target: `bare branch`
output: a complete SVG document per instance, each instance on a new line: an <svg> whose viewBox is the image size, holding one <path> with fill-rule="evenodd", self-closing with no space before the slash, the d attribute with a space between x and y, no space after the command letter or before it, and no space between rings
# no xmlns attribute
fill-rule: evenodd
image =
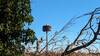
<svg viewBox="0 0 100 56"><path fill-rule="evenodd" d="M77 50L79 50L86 47L90 45L96 40L97 40L98 34L99 36L100 26L100 20L99 22L97 28L98 26L96 33L93 29L91 23L93 19L93 16L96 14L94 13L98 11L98 8L96 8L92 13L90 18L86 25L84 26L75 40L72 44L75 44L77 40L78 40L82 33L89 24L90 26L91 31L92 29L93 34L94 34L92 39L88 42L83 45L78 46L71 49L68 48L72 45L71 44L67 46L67 47L64 52L64 54L63 52L61 56L63 56L67 54L69 54ZM99 9L100 9L100 8L99 7Z"/></svg>

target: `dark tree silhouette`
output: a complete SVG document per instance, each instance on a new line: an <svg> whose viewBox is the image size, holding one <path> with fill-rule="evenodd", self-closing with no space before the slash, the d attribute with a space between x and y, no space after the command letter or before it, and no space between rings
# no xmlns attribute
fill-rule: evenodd
<svg viewBox="0 0 100 56"><path fill-rule="evenodd" d="M33 21L33 19L31 15L30 0L9 0L3 1L5 0L0 0L0 56L19 56L23 53L25 48L24 47L21 43L23 43L28 44L26 43L31 42L33 43L34 41L34 31L30 29L24 29L25 24L31 24Z"/></svg>

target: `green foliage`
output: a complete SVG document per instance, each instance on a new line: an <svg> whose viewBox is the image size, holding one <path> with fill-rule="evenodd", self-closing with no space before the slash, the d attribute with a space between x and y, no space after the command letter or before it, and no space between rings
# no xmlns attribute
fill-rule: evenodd
<svg viewBox="0 0 100 56"><path fill-rule="evenodd" d="M22 42L26 44L29 42L32 42L33 44L34 40L35 35L34 37L34 31L33 31L30 29L24 29L25 24L31 24L33 21L33 19L30 13L31 13L30 2L30 0L9 0L3 1L5 0L0 0L0 56L20 56L23 52L25 48L23 48L25 47L21 45Z"/></svg>

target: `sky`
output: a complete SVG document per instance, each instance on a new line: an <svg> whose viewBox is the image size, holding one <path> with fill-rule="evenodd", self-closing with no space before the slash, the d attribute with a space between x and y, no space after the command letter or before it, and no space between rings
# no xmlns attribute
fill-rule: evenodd
<svg viewBox="0 0 100 56"><path fill-rule="evenodd" d="M95 8L100 7L100 0L31 0L31 7L32 11L31 13L34 18L34 21L29 27L34 30L36 34L35 34L37 38L41 37L45 37L45 34L42 30L42 26L46 24L48 24L52 27L50 33L49 31L49 35L51 35L56 31L60 31L58 30L62 29L63 26L72 18L83 14L94 10ZM71 30L74 30L70 32L76 32L80 29L76 27L80 26L81 25L75 25ZM74 36L78 33L72 34L69 32L70 30L68 32L66 32L71 39L75 39L72 37ZM78 22L81 24L81 22L85 22L84 18L83 21Z"/></svg>
<svg viewBox="0 0 100 56"><path fill-rule="evenodd" d="M31 6L32 12L31 13L34 18L34 22L32 23L30 27L36 32L36 36L39 37L43 37L45 35L43 31L42 30L42 26L46 24L48 24L52 26L51 31L51 32L58 31L73 17L81 15L85 13L89 12L98 7L100 7L100 0L31 0Z"/></svg>

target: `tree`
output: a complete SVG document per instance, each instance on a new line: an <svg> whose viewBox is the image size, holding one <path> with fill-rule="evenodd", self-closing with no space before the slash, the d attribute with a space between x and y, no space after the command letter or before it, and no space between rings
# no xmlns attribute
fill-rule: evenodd
<svg viewBox="0 0 100 56"><path fill-rule="evenodd" d="M63 52L61 56L64 56L69 54L75 51L79 50L83 48L85 48L89 46L95 42L95 41L99 39L100 31L100 15L99 17L100 11L100 7L97 8L93 11L89 13L84 14L84 16L89 15L90 17L88 21L84 27L80 30L80 32L74 41L66 47L65 51ZM85 35L87 36L86 40L84 37L83 39L81 38L84 32L88 32L90 33ZM79 18L83 16L78 16L80 17L76 17ZM72 48L71 47L71 46L76 46ZM89 38L91 39L87 40L87 38ZM80 44L79 45L79 43L80 43Z"/></svg>
<svg viewBox="0 0 100 56"><path fill-rule="evenodd" d="M30 25L33 21L33 17L31 15L30 0L11 0L3 1L5 0L0 0L0 56L19 56L23 53L25 48L24 47L21 43L25 43L26 44L30 42L32 43L34 42L35 32L32 30L28 28L29 29L25 29L24 27L26 23L27 24Z"/></svg>

